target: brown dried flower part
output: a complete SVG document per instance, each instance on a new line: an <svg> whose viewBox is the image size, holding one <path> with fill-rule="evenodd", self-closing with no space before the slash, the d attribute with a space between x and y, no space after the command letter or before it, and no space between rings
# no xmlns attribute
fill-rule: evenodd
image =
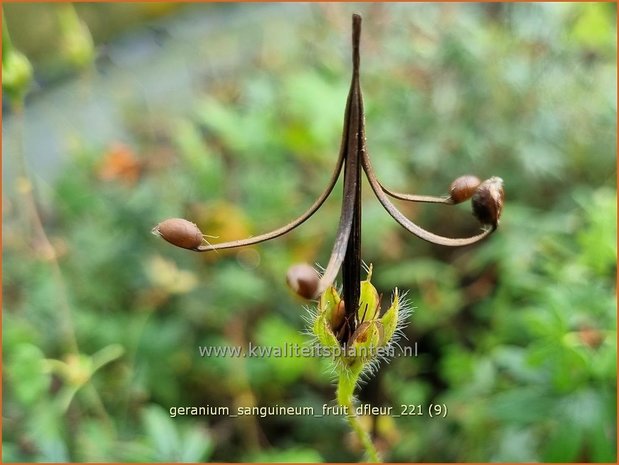
<svg viewBox="0 0 619 465"><path fill-rule="evenodd" d="M153 234L161 237L170 243L176 246L187 249L195 249L201 245L203 241L203 234L197 226L197 225L187 220L180 218L171 218L160 223L151 230Z"/></svg>
<svg viewBox="0 0 619 465"><path fill-rule="evenodd" d="M135 184L138 180L143 169L143 163L139 160L134 152L128 147L122 144L116 143L111 146L105 153L97 173L100 180L107 181L118 181L130 185Z"/></svg>
<svg viewBox="0 0 619 465"><path fill-rule="evenodd" d="M480 184L473 195L472 200L473 214L483 225L490 225L494 228L497 227L502 211L504 200L503 180L499 177L491 177Z"/></svg>
<svg viewBox="0 0 619 465"><path fill-rule="evenodd" d="M331 327L334 332L338 332L344 322L344 320L346 315L345 310L345 303L342 299L335 308L331 316Z"/></svg>
<svg viewBox="0 0 619 465"><path fill-rule="evenodd" d="M599 347L603 342L605 338L603 332L598 329L593 328L588 326L584 326L577 332L581 342L591 348L595 349Z"/></svg>
<svg viewBox="0 0 619 465"><path fill-rule="evenodd" d="M288 270L286 280L288 285L296 294L305 299L310 300L316 298L316 294L318 289L320 279L318 274L314 268L308 264L304 263L291 266Z"/></svg>
<svg viewBox="0 0 619 465"><path fill-rule="evenodd" d="M473 175L464 175L455 179L450 186L450 198L453 203L457 204L470 199L481 182L479 178Z"/></svg>

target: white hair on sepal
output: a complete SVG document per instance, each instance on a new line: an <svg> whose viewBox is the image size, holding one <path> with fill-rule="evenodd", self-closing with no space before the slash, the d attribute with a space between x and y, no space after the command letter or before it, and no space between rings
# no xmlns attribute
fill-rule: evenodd
<svg viewBox="0 0 619 465"><path fill-rule="evenodd" d="M312 328L314 321L318 316L318 310L317 306L303 305L304 312L301 316L306 325L304 329L300 332L303 334L307 334L311 336L315 336L314 335L311 328Z"/></svg>

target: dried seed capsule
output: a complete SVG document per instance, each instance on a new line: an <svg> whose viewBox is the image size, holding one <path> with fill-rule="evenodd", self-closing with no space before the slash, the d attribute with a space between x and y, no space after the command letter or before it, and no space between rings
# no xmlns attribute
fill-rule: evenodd
<svg viewBox="0 0 619 465"><path fill-rule="evenodd" d="M450 198L455 205L469 199L474 193L481 182L475 175L464 175L455 179L450 186Z"/></svg>
<svg viewBox="0 0 619 465"><path fill-rule="evenodd" d="M503 180L499 177L492 177L480 184L473 195L472 200L473 214L483 225L491 225L496 228L498 224L503 207L504 199Z"/></svg>
<svg viewBox="0 0 619 465"><path fill-rule="evenodd" d="M168 242L176 246L187 249L195 249L203 243L203 235L197 225L187 220L179 218L172 218L164 221L155 226L151 232L155 235L160 236Z"/></svg>
<svg viewBox="0 0 619 465"><path fill-rule="evenodd" d="M319 276L315 269L306 263L302 263L291 266L288 270L286 278L288 286L298 295L309 300L314 298L319 285Z"/></svg>

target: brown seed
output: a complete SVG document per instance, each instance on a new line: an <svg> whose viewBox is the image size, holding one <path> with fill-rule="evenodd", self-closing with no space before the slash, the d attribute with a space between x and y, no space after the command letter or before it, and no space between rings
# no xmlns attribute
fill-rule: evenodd
<svg viewBox="0 0 619 465"><path fill-rule="evenodd" d="M331 327L335 333L338 331L344 321L345 315L345 304L343 300L341 300L336 307L333 312L331 318Z"/></svg>
<svg viewBox="0 0 619 465"><path fill-rule="evenodd" d="M179 218L172 218L164 221L155 226L152 231L153 234L160 236L168 242L176 246L187 249L195 249L203 243L203 235L197 225L187 220Z"/></svg>
<svg viewBox="0 0 619 465"><path fill-rule="evenodd" d="M504 200L503 180L499 177L492 177L480 184L473 195L472 200L473 214L483 225L491 225L495 228L497 227L502 211Z"/></svg>
<svg viewBox="0 0 619 465"><path fill-rule="evenodd" d="M464 175L455 179L450 186L450 197L454 204L457 204L469 199L474 193L481 182L475 175Z"/></svg>
<svg viewBox="0 0 619 465"><path fill-rule="evenodd" d="M315 294L319 285L319 276L315 269L308 264L304 263L291 266L288 270L286 278L288 285L296 294L305 299L310 300L316 298Z"/></svg>

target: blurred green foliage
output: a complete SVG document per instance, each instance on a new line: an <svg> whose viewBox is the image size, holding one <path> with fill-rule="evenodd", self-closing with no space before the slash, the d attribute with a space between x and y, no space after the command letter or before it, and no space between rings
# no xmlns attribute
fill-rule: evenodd
<svg viewBox="0 0 619 465"><path fill-rule="evenodd" d="M312 405L318 412L335 397L324 360L284 358L200 358L198 345L304 344L304 308L284 287L285 270L297 261L325 263L338 222L340 191L301 229L274 242L238 251L199 255L176 249L148 234L157 221L173 216L191 219L216 240L231 240L271 229L298 215L321 192L336 158L349 76L349 22L351 5L313 6L308 21L285 32L269 31L243 69L211 79L183 118L168 117L164 108L154 116L128 104L123 124L131 140L93 147L84 134L52 189L37 191L44 225L55 254L42 253L24 190L4 193L3 296L3 461L303 461L353 461L360 454L341 417L169 417L170 406ZM501 175L506 185L506 207L498 232L477 246L457 250L432 246L409 236L389 219L368 191L364 203L364 260L374 264L374 283L386 296L394 286L406 290L415 308L403 345L418 343L419 357L395 359L360 391L360 400L388 406L446 404L447 418L423 416L382 417L373 423L377 443L389 461L616 462L616 161L616 6L595 4L357 5L363 14L362 81L366 100L368 145L381 181L394 189L440 195L458 174ZM401 206L426 228L446 235L465 236L478 228L465 207ZM75 334L79 349L72 348L70 335Z"/></svg>

